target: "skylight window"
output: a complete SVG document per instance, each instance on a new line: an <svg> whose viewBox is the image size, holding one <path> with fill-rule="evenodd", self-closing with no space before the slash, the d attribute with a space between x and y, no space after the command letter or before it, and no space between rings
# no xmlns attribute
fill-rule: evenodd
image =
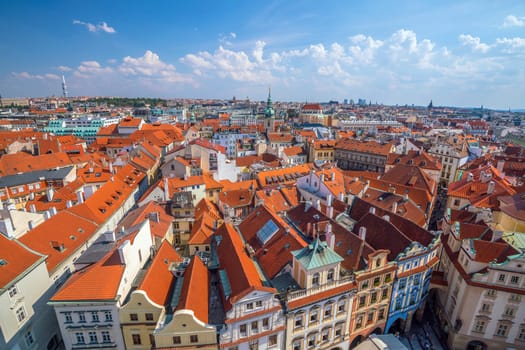
<svg viewBox="0 0 525 350"><path fill-rule="evenodd" d="M279 227L270 219L264 224L262 228L258 230L257 234L256 234L258 239L260 240L263 245L267 243L270 239L279 229Z"/></svg>

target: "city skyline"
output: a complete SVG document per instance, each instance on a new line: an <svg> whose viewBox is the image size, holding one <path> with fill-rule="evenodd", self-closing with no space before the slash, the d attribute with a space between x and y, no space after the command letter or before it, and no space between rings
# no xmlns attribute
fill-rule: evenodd
<svg viewBox="0 0 525 350"><path fill-rule="evenodd" d="M484 106L498 109L524 109L522 87L525 82L525 4L518 1L491 2L487 1L448 1L432 4L410 1L393 4L383 1L370 4L349 4L343 1L332 2L323 8L313 1L294 3L279 1L257 4L235 1L222 4L214 2L174 3L163 1L154 4L98 1L86 3L56 1L50 4L33 1L5 3L3 20L0 25L4 33L9 33L0 45L4 54L0 60L0 95L8 97L61 95L61 76L65 75L70 96L92 95L214 98L264 99L269 85L277 101L321 101L364 98L374 103L426 105L432 99L435 105L464 106Z"/></svg>

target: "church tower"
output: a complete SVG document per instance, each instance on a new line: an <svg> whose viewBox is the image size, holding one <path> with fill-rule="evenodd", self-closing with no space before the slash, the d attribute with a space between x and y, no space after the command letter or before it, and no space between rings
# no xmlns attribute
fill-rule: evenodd
<svg viewBox="0 0 525 350"><path fill-rule="evenodd" d="M264 125L267 135L268 133L269 132L274 132L275 130L275 110L274 110L272 101L271 96L271 88L269 88L267 103L264 114L265 116L264 121Z"/></svg>

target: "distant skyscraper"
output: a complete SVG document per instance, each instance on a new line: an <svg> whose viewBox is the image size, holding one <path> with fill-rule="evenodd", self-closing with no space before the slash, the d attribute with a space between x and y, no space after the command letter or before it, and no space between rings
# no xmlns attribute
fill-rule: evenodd
<svg viewBox="0 0 525 350"><path fill-rule="evenodd" d="M66 84L65 77L66 76L62 75L62 85L63 97L66 98L68 97L68 93Z"/></svg>

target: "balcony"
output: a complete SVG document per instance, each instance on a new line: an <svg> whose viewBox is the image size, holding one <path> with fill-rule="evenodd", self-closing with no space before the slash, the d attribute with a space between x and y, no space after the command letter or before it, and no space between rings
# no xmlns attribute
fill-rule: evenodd
<svg viewBox="0 0 525 350"><path fill-rule="evenodd" d="M314 295L321 292L345 285L351 286L354 282L354 276L349 276L351 277L346 277L342 279L329 282L325 284L314 287L308 289L304 289L291 292L287 295L288 302L300 298L307 296Z"/></svg>

